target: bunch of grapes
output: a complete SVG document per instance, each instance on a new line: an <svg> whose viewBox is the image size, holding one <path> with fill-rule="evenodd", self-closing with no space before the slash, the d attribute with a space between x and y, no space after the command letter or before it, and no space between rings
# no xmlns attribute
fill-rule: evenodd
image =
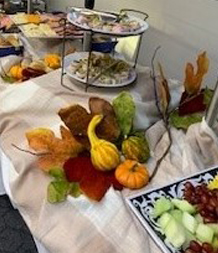
<svg viewBox="0 0 218 253"><path fill-rule="evenodd" d="M196 241L191 241L189 247L183 252L186 253L218 253L218 250L213 249L213 247L208 243L203 243L202 245L200 244Z"/></svg>
<svg viewBox="0 0 218 253"><path fill-rule="evenodd" d="M198 213L202 216L204 224L205 223L217 223L218 221L218 189L211 190L206 187L208 186L204 183L195 187L189 182L185 183L184 193L184 197L187 201L193 205L195 205Z"/></svg>

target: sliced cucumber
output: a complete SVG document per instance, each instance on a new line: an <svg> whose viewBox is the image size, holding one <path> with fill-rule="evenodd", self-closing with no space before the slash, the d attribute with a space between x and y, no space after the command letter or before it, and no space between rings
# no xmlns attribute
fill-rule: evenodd
<svg viewBox="0 0 218 253"><path fill-rule="evenodd" d="M176 221L179 221L177 222L182 223L183 212L182 211L178 209L173 209L175 210L171 210L169 213L173 216L174 219L175 217Z"/></svg>
<svg viewBox="0 0 218 253"><path fill-rule="evenodd" d="M189 231L194 234L197 228L198 224L198 223L194 217L187 212L183 212L182 222L185 228Z"/></svg>
<svg viewBox="0 0 218 253"><path fill-rule="evenodd" d="M195 218L198 223L204 223L203 220L202 216L198 213L198 214L195 215Z"/></svg>
<svg viewBox="0 0 218 253"><path fill-rule="evenodd" d="M191 214L195 213L196 211L195 207L191 205L188 201L184 200L176 199L177 198L173 199L172 198L172 203L179 209L184 212L187 212Z"/></svg>
<svg viewBox="0 0 218 253"><path fill-rule="evenodd" d="M196 241L196 239L195 235L190 232L189 231L185 229L186 238L185 242L182 246L182 248L184 251L189 247L190 243L192 240L195 241Z"/></svg>
<svg viewBox="0 0 218 253"><path fill-rule="evenodd" d="M186 240L186 236L185 231L182 225L173 218L171 218L165 229L166 240L170 242L175 248L179 248L183 245Z"/></svg>
<svg viewBox="0 0 218 253"><path fill-rule="evenodd" d="M205 242L209 243L212 243L213 239L214 233L213 229L211 228L207 225L201 223L197 226L196 233L196 238L200 240L203 244Z"/></svg>
<svg viewBox="0 0 218 253"><path fill-rule="evenodd" d="M214 233L214 235L218 236L218 224L216 223L210 223L206 225L213 229Z"/></svg>
<svg viewBox="0 0 218 253"><path fill-rule="evenodd" d="M167 212L166 212L162 214L158 220L159 221L157 221L161 228L164 233L166 227L171 219L173 218L172 215L171 215Z"/></svg>
<svg viewBox="0 0 218 253"><path fill-rule="evenodd" d="M213 248L217 250L218 248L218 238L216 237L214 237L212 244Z"/></svg>
<svg viewBox="0 0 218 253"><path fill-rule="evenodd" d="M172 204L171 200L170 200L165 197L163 197L159 198L154 204L153 215L154 218L156 218L163 214L163 213L168 211L173 208L173 204Z"/></svg>

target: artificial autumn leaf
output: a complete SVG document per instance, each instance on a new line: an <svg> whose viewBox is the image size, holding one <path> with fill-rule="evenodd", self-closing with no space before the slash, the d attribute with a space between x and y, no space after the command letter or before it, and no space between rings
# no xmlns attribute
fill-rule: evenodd
<svg viewBox="0 0 218 253"><path fill-rule="evenodd" d="M78 183L70 183L70 189L69 194L75 198L79 197L81 194L81 192L80 187Z"/></svg>
<svg viewBox="0 0 218 253"><path fill-rule="evenodd" d="M55 167L51 167L49 171L49 175L53 177L58 180L62 180L65 179L65 174L63 168L59 166L53 166Z"/></svg>
<svg viewBox="0 0 218 253"><path fill-rule="evenodd" d="M189 95L186 91L182 94L178 111L180 117L181 116L188 115L199 112L204 112L206 109L206 105L204 102L204 90L202 90L199 94L195 95Z"/></svg>
<svg viewBox="0 0 218 253"><path fill-rule="evenodd" d="M111 142L116 141L120 134L120 128L119 128L114 109L112 105L107 101L101 98L95 97L91 97L89 100L89 108L92 115L97 115L102 114L104 117L100 124L97 126L96 131L97 135L102 139L108 140Z"/></svg>
<svg viewBox="0 0 218 253"><path fill-rule="evenodd" d="M168 109L170 102L171 98L169 88L167 79L165 78L161 64L159 63L158 65L160 74L159 89L160 98L160 102L163 114L165 115Z"/></svg>
<svg viewBox="0 0 218 253"><path fill-rule="evenodd" d="M197 123L202 121L202 114L198 113L194 113L189 115L184 116L180 116L178 113L178 111L174 111L176 112L171 113L169 119L170 125L171 125L176 128L179 129L187 130L192 124Z"/></svg>
<svg viewBox="0 0 218 253"><path fill-rule="evenodd" d="M30 131L26 134L30 147L37 151L47 151L47 153L42 156L38 159L38 166L43 170L48 172L49 171L56 166L62 167L63 164L68 158L77 156L84 148L79 142L77 142L68 129L67 129L62 126L61 125L60 130L62 138L57 138L51 130L47 129L42 131L41 128Z"/></svg>
<svg viewBox="0 0 218 253"><path fill-rule="evenodd" d="M133 127L133 123L135 115L135 104L133 98L129 92L122 91L113 101L113 106L116 116L121 132L122 136L124 137L128 136Z"/></svg>
<svg viewBox="0 0 218 253"><path fill-rule="evenodd" d="M61 202L65 201L69 192L69 183L65 181L54 181L49 184L47 190L47 198L50 203L54 203Z"/></svg>
<svg viewBox="0 0 218 253"><path fill-rule="evenodd" d="M44 151L44 150L48 151L50 147L50 145L55 136L54 132L52 130L45 128L38 128L27 132L26 135L27 141L28 139L29 146L36 151Z"/></svg>
<svg viewBox="0 0 218 253"><path fill-rule="evenodd" d="M191 63L187 63L185 71L185 75L186 75L184 83L185 89L187 93L191 95L193 94L197 94L200 90L202 82L204 75L208 72L209 66L209 60L206 55L206 52L204 52L198 56L197 63L197 70L195 74L194 67Z"/></svg>
<svg viewBox="0 0 218 253"><path fill-rule="evenodd" d="M80 142L88 149L90 148L90 144L88 140L87 134L87 130L89 123L94 115L98 112L104 115L104 118L97 128L97 134L100 138L105 139L112 142L116 140L119 136L120 132L113 109L109 102L103 99L99 98L90 98L89 102L90 112L89 114L86 109L79 105L70 106L66 108L62 108L58 113L58 114L67 127L69 128L73 136Z"/></svg>
<svg viewBox="0 0 218 253"><path fill-rule="evenodd" d="M63 167L66 175L67 180L70 182L78 182L80 186L81 191L90 198L97 201L100 201L103 197L112 184L114 188L118 190L122 190L123 187L119 183L116 179L114 175L114 171L107 172L103 172L95 169L93 165L92 164L90 157L74 157L76 158L71 158L66 161Z"/></svg>
<svg viewBox="0 0 218 253"><path fill-rule="evenodd" d="M8 83L12 84L18 81L14 78L6 75L4 76L1 75L1 77L3 80L4 81Z"/></svg>
<svg viewBox="0 0 218 253"><path fill-rule="evenodd" d="M80 196L81 192L80 191L79 184L77 183L69 183L66 179L65 173L62 167L56 166L54 167L52 167L49 171L49 175L53 177L55 179L48 185L47 192L47 198L50 203L57 203L66 200L67 196L70 195L76 198Z"/></svg>
<svg viewBox="0 0 218 253"><path fill-rule="evenodd" d="M86 136L87 135L87 131L88 125L92 118L92 115L89 114L86 110L86 109L81 106L77 104L64 108L60 109L58 113L61 119L70 130L72 134L77 136L84 135Z"/></svg>

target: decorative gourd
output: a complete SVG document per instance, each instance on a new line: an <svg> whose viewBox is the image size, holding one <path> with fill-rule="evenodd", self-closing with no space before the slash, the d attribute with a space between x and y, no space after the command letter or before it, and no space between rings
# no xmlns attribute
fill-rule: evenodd
<svg viewBox="0 0 218 253"><path fill-rule="evenodd" d="M44 60L47 67L54 69L60 68L61 64L61 61L59 56L55 54L49 54L45 56Z"/></svg>
<svg viewBox="0 0 218 253"><path fill-rule="evenodd" d="M143 165L137 162L137 161L130 160L126 160L118 166L115 172L115 176L119 183L128 188L133 189L137 189L141 188L147 184L149 180L149 174L147 168Z"/></svg>
<svg viewBox="0 0 218 253"><path fill-rule="evenodd" d="M104 171L108 171L114 169L119 165L120 161L120 155L118 150L116 146L112 143L102 139L99 139L96 134L95 131L96 126L100 123L103 118L103 115L95 115L89 124L88 129L88 135L91 146L91 152L90 150L91 155L91 159L93 164L96 169Z"/></svg>
<svg viewBox="0 0 218 253"><path fill-rule="evenodd" d="M12 66L9 72L12 78L16 79L17 80L21 80L23 77L22 73L23 69L20 65L14 65L16 66Z"/></svg>
<svg viewBox="0 0 218 253"><path fill-rule="evenodd" d="M146 161L150 156L150 153L148 145L144 139L143 141L140 137L134 136L130 136L129 138L123 141L122 146L122 152L124 155L126 159L136 160L137 161L142 163Z"/></svg>

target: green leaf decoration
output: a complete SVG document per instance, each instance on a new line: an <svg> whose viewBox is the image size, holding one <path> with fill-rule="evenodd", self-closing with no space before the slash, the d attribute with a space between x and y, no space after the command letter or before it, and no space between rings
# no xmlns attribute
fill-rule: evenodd
<svg viewBox="0 0 218 253"><path fill-rule="evenodd" d="M195 123L201 122L202 120L202 114L198 113L191 114L186 116L179 116L178 111L174 111L176 112L171 113L169 119L170 125L178 129L182 129L186 130L190 127L189 126Z"/></svg>
<svg viewBox="0 0 218 253"><path fill-rule="evenodd" d="M207 106L209 106L214 93L214 91L210 89L207 87L206 87L204 91L204 104Z"/></svg>
<svg viewBox="0 0 218 253"><path fill-rule="evenodd" d="M117 121L121 130L121 134L124 136L127 136L130 132L133 126L133 122L135 115L135 104L132 97L130 93L123 91L125 92L121 92L113 101L113 106L117 119Z"/></svg>
<svg viewBox="0 0 218 253"><path fill-rule="evenodd" d="M79 197L81 195L80 186L79 188L79 183L70 183L70 190L69 194L75 198Z"/></svg>
<svg viewBox="0 0 218 253"><path fill-rule="evenodd" d="M53 181L48 185L47 194L47 198L50 203L56 203L65 201L69 192L70 188L70 184L68 182L64 181Z"/></svg>
<svg viewBox="0 0 218 253"><path fill-rule="evenodd" d="M63 167L55 166L51 168L50 167L49 174L49 175L55 178L56 179L61 180L65 180L65 174L63 169L61 168Z"/></svg>
<svg viewBox="0 0 218 253"><path fill-rule="evenodd" d="M13 78L9 76L2 76L2 79L6 82L12 84L16 82L17 81Z"/></svg>

